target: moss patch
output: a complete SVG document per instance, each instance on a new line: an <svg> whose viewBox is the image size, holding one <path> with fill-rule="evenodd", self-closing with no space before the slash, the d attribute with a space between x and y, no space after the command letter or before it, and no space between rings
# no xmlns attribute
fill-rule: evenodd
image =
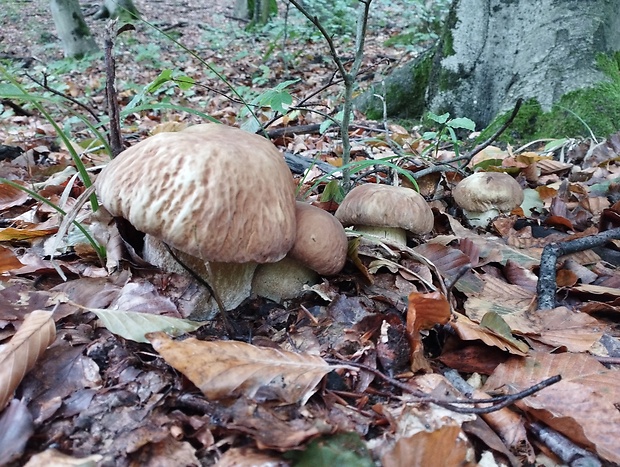
<svg viewBox="0 0 620 467"><path fill-rule="evenodd" d="M539 103L533 99L524 103L518 115L508 129L498 140L506 142L520 142L529 141L541 138L553 138L589 136L591 130L595 136L604 137L614 133L620 130L620 53L616 53L609 56L601 55L597 57L598 66L610 80L602 82L591 88L574 91L566 94L553 107L550 112L543 112ZM482 133L479 139L483 140L491 136L507 119L511 111L497 117Z"/></svg>
<svg viewBox="0 0 620 467"><path fill-rule="evenodd" d="M403 72L407 72L409 76L402 76L394 75L386 80L385 99L386 97L388 115L396 115L406 118L420 118L426 109L425 95L433 62L433 52L427 52L412 63ZM383 120L383 109L380 99L367 100L365 104L359 107L369 119ZM375 93L382 94L383 90L376 86L365 94Z"/></svg>

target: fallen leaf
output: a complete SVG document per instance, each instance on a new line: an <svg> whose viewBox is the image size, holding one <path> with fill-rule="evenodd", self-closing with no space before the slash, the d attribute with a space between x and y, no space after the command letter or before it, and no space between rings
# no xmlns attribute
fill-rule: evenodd
<svg viewBox="0 0 620 467"><path fill-rule="evenodd" d="M14 206L18 206L23 204L30 197L27 193L17 188L6 183L0 183L0 210L4 210ZM22 182L17 181L13 181L13 183L22 184Z"/></svg>
<svg viewBox="0 0 620 467"><path fill-rule="evenodd" d="M208 342L190 338L183 341L174 341L161 331L145 336L168 363L187 377L210 399L232 398L242 396L264 400L278 399L288 403L305 403L314 393L319 382L332 368L321 357L308 354L301 354L270 348L259 347L240 342L228 341L220 341Z"/></svg>
<svg viewBox="0 0 620 467"><path fill-rule="evenodd" d="M494 391L508 387L513 391L523 390L552 376L562 375L561 381L516 403L519 407L578 444L593 448L597 454L609 462L620 463L620 413L617 408L620 403L620 377L617 370L610 370L588 355L571 353L557 354L535 353L526 358L512 358L499 366L486 382L483 391Z"/></svg>
<svg viewBox="0 0 620 467"><path fill-rule="evenodd" d="M473 340L480 340L486 344L510 352L511 354L523 356L528 354L520 346L516 346L513 342L508 341L501 336L488 329L483 328L478 324L471 320L466 316L459 313L454 313L454 318L451 323L452 328L455 330L459 338L466 341Z"/></svg>
<svg viewBox="0 0 620 467"><path fill-rule="evenodd" d="M8 248L0 246L0 273L2 273L16 269L20 268L24 266L17 258L14 252Z"/></svg>
<svg viewBox="0 0 620 467"><path fill-rule="evenodd" d="M164 332L172 336L178 336L184 333L194 331L204 325L204 322L197 322L189 320L147 313L117 310L88 308L88 310L96 314L103 324L109 331L122 337L137 342L149 343L145 336L147 333L158 332Z"/></svg>
<svg viewBox="0 0 620 467"><path fill-rule="evenodd" d="M55 325L52 316L52 312L41 310L35 310L27 316L19 329L8 343L0 349L0 408L4 408L11 398L15 390L25 375L35 364L41 355L54 340L56 335Z"/></svg>
<svg viewBox="0 0 620 467"><path fill-rule="evenodd" d="M67 455L60 452L54 449L48 449L31 457L24 467L38 467L42 466L55 467L96 467L103 460L103 456L96 454L81 458Z"/></svg>

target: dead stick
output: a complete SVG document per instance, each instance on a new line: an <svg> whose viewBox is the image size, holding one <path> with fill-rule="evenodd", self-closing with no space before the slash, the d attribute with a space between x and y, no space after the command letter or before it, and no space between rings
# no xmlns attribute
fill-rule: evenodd
<svg viewBox="0 0 620 467"><path fill-rule="evenodd" d="M116 157L123 149L120 124L120 117L118 105L117 94L115 86L115 60L113 54L113 47L114 43L113 36L113 32L116 22L112 22L106 28L106 32L104 41L105 55L106 83L106 94L108 106L108 113L110 122L109 143L112 153L112 158Z"/></svg>
<svg viewBox="0 0 620 467"><path fill-rule="evenodd" d="M591 236L549 244L544 249L541 257L540 266L539 277L537 285L538 301L538 310L544 310L553 309L556 305L556 265L559 257L565 255L587 250L592 248L601 246L614 239L620 239L620 228L614 228Z"/></svg>
<svg viewBox="0 0 620 467"><path fill-rule="evenodd" d="M519 400L529 396L561 380L561 376L557 375L547 379L522 391L513 394L481 399L441 399L437 398L418 390L416 390L401 382L384 374L377 369L363 364L335 359L329 358L324 359L329 363L346 366L352 366L369 372L377 376L392 385L414 396L419 398L424 402L430 402L458 413L484 414L494 412L510 405ZM490 404L488 403L500 402L489 407L461 407L454 404Z"/></svg>

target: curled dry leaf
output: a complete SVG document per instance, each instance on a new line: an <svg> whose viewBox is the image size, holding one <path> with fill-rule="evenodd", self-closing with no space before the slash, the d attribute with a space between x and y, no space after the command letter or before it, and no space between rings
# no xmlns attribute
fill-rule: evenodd
<svg viewBox="0 0 620 467"><path fill-rule="evenodd" d="M35 310L27 316L19 330L15 334L9 343L0 350L0 408L4 408L12 396L14 391L20 383L27 372L32 369L38 359L50 344L54 341L56 333L55 325L52 316L52 312L41 310Z"/></svg>
<svg viewBox="0 0 620 467"><path fill-rule="evenodd" d="M406 321L407 325L407 332L410 338L412 351L411 366L411 371L426 370L430 368L424 356L420 332L422 330L430 329L437 324L446 324L450 319L451 314L450 305L445 296L438 291L426 294L415 292L410 293L408 297L408 304Z"/></svg>
<svg viewBox="0 0 620 467"><path fill-rule="evenodd" d="M154 347L170 365L182 373L196 385L211 400L243 396L260 399L276 399L289 403L306 402L316 390L318 383L332 368L320 357L307 354L301 354L270 348L263 348L240 342L230 341L218 341L208 342L190 338L183 341L173 341L165 333L157 332L146 336Z"/></svg>

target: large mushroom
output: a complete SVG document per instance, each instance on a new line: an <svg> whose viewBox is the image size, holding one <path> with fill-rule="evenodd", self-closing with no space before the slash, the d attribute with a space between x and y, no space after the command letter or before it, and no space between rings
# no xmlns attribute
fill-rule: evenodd
<svg viewBox="0 0 620 467"><path fill-rule="evenodd" d="M387 185L373 184L363 184L352 189L347 195L335 213L336 218L346 227L353 226L355 230L395 243L406 245L407 239L406 235L407 231L417 235L422 235L430 232L433 228L434 218L431 209L421 195L412 189Z"/></svg>
<svg viewBox="0 0 620 467"><path fill-rule="evenodd" d="M461 180L452 192L456 204L463 209L465 216L473 226L486 227L492 219L503 213L508 213L521 204L524 199L524 193L518 182L511 176L502 172L477 172Z"/></svg>
<svg viewBox="0 0 620 467"><path fill-rule="evenodd" d="M157 134L124 151L104 168L96 180L97 191L103 205L112 215L125 218L137 229L147 234L144 258L165 269L179 270L178 263L169 256L161 241L178 254L183 262L190 262L192 267L202 267L209 283L226 309L235 309L251 293L251 279L257 263L276 262L283 258L293 246L296 234L294 183L291 173L279 151L265 138L223 125L207 124L194 126L180 132ZM205 319L213 316L217 310L215 301L210 297L204 310L198 310L192 315Z"/></svg>
<svg viewBox="0 0 620 467"><path fill-rule="evenodd" d="M297 201L296 206L297 232L295 243L286 257L279 262L260 265L256 271L252 286L253 291L256 295L265 297L277 302L299 296L303 291L303 286L315 284L318 280L319 275L327 276L336 274L342 270L346 261L348 244L345 232L342 226L335 217L322 209L306 203Z"/></svg>

